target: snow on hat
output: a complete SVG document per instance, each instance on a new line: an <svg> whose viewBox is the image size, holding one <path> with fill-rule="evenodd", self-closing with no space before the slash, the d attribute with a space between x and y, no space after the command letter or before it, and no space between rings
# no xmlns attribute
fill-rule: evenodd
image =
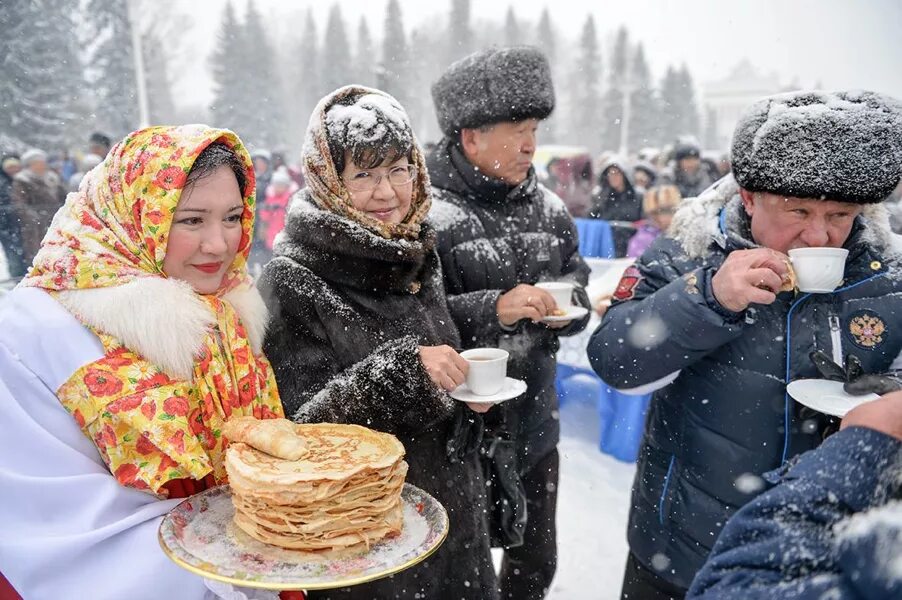
<svg viewBox="0 0 902 600"><path fill-rule="evenodd" d="M902 175L902 102L894 98L869 91L803 91L772 96L756 102L741 118L734 133L732 147L732 166L735 179L745 189L803 198L820 198L855 203L877 203L885 199L897 185Z"/></svg>
<svg viewBox="0 0 902 600"><path fill-rule="evenodd" d="M21 163L27 167L32 162L36 160L47 161L47 153L39 149L32 148L24 152L21 157Z"/></svg>
<svg viewBox="0 0 902 600"><path fill-rule="evenodd" d="M463 128L475 128L505 121L515 121L532 118L543 119L549 116L554 107L555 99L549 64L543 52L536 48L525 46L488 49L474 53L452 64L433 85L431 89L440 127L445 135L454 136Z"/></svg>

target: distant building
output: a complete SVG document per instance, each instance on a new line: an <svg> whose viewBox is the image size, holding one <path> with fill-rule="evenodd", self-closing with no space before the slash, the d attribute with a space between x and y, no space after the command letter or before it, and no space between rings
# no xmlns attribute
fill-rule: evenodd
<svg viewBox="0 0 902 600"><path fill-rule="evenodd" d="M777 93L798 89L798 85L794 83L789 85L781 84L776 73L764 74L758 72L748 59L744 59L736 65L726 78L701 84L701 97L702 115L711 116L715 119L716 147L711 147L711 141L706 140L706 144L711 150L728 148L733 131L740 116L748 106L760 98ZM706 123L706 129L711 126Z"/></svg>

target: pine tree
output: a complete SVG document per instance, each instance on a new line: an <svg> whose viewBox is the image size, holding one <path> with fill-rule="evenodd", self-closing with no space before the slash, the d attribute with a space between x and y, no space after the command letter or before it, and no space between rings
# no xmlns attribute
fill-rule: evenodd
<svg viewBox="0 0 902 600"><path fill-rule="evenodd" d="M645 58L643 46L640 41L636 48L631 66L631 78L633 89L631 100L630 122L628 134L628 143L630 151L635 152L644 147L656 145L660 143L659 121L660 117L657 101L652 88L650 72Z"/></svg>
<svg viewBox="0 0 902 600"><path fill-rule="evenodd" d="M131 32L133 25L129 20L126 2L109 2L102 0L88 0L85 13L93 45L88 61L88 79L95 95L97 119L102 128L116 137L122 136L136 128L139 123L137 88L132 49Z"/></svg>
<svg viewBox="0 0 902 600"><path fill-rule="evenodd" d="M210 108L214 126L229 128L243 136L248 132L248 125L251 121L252 97L248 92L245 76L247 66L245 49L246 43L243 29L237 19L231 2L227 2L223 15L223 21L218 35L216 48L210 59L214 83L214 98Z"/></svg>
<svg viewBox="0 0 902 600"><path fill-rule="evenodd" d="M0 79L0 134L14 141L50 151L66 147L69 133L80 134L88 115L74 112L85 91L82 66L78 58L73 16L77 14L78 0L47 0L41 3L30 0L13 0L4 4L0 17L3 33L0 37L0 66L3 74Z"/></svg>
<svg viewBox="0 0 902 600"><path fill-rule="evenodd" d="M700 123L699 112L695 97L693 80L688 68L684 63L678 74L679 88L683 114L683 125L684 133L697 137L700 133Z"/></svg>
<svg viewBox="0 0 902 600"><path fill-rule="evenodd" d="M246 53L244 61L248 68L244 74L245 86L251 109L244 133L248 145L273 148L283 143L282 134L285 128L285 111L282 104L281 82L275 69L275 53L268 40L268 36L262 22L262 18L255 5L254 0L249 0L244 28L245 49Z"/></svg>
<svg viewBox="0 0 902 600"><path fill-rule="evenodd" d="M168 60L163 50L164 46L161 37L156 30L151 28L141 34L141 46L143 55L148 105L148 116L150 125L171 124L176 122L176 111L174 101L172 96L168 71Z"/></svg>
<svg viewBox="0 0 902 600"><path fill-rule="evenodd" d="M375 86L375 77L374 73L376 64L373 43L366 20L362 15L358 24L357 38L357 50L354 62L357 75L356 82L367 86Z"/></svg>
<svg viewBox="0 0 902 600"><path fill-rule="evenodd" d="M339 4L332 4L327 23L323 47L321 55L321 79L324 91L323 96L343 86L353 83L350 79L351 61L350 49Z"/></svg>
<svg viewBox="0 0 902 600"><path fill-rule="evenodd" d="M562 87L560 79L560 70L557 65L557 41L547 6L542 11L538 27L538 36L539 46L544 52L549 62L552 75L552 80L555 85L557 107L552 113L541 125L541 135L540 142L545 143L556 143L561 120L560 116L563 111L560 108Z"/></svg>
<svg viewBox="0 0 902 600"><path fill-rule="evenodd" d="M310 117L319 99L328 92L321 80L320 71L320 56L318 48L317 29L312 10L308 8L303 32L291 64L295 67L295 75L293 79L293 95L287 105L290 109L290 116L292 139L292 146L301 146Z"/></svg>
<svg viewBox="0 0 902 600"><path fill-rule="evenodd" d="M628 33L624 26L618 30L610 64L608 89L604 96L603 107L602 148L606 150L619 151L624 117L624 96L630 83L628 79L629 45Z"/></svg>
<svg viewBox="0 0 902 600"><path fill-rule="evenodd" d="M576 69L571 87L573 93L568 113L570 121L569 128L570 133L569 138L574 142L588 147L595 155L601 150L601 141L599 89L602 73L600 56L594 18L589 14L582 29Z"/></svg>
<svg viewBox="0 0 902 600"><path fill-rule="evenodd" d="M514 13L513 7L509 6L506 14L504 30L504 38L506 46L511 46L520 45L522 42L522 36L520 28Z"/></svg>
<svg viewBox="0 0 902 600"><path fill-rule="evenodd" d="M665 145L674 143L679 136L684 133L683 128L682 99L681 101L679 74L672 66L668 66L660 86L660 105L661 109L660 126L660 142Z"/></svg>
<svg viewBox="0 0 902 600"><path fill-rule="evenodd" d="M448 36L443 66L449 65L455 61L471 53L474 48L474 38L470 23L470 0L452 0L449 21Z"/></svg>
<svg viewBox="0 0 902 600"><path fill-rule="evenodd" d="M397 0L389 0L386 9L385 24L383 40L382 61L380 72L381 80L379 88L394 96L409 112L408 99L409 90L408 86L410 67L410 63L400 7Z"/></svg>

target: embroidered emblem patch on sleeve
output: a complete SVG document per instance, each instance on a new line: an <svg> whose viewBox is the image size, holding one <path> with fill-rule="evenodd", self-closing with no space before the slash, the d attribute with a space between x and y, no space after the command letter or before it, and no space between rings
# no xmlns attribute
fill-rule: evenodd
<svg viewBox="0 0 902 600"><path fill-rule="evenodd" d="M616 289L613 294L613 298L618 301L624 301L632 299L635 294L635 289L642 279L639 269L634 266L630 266L625 271Z"/></svg>
<svg viewBox="0 0 902 600"><path fill-rule="evenodd" d="M886 331L886 325L878 316L868 312L862 312L850 318L849 327L849 333L856 344L861 347L868 349L872 349L883 342Z"/></svg>

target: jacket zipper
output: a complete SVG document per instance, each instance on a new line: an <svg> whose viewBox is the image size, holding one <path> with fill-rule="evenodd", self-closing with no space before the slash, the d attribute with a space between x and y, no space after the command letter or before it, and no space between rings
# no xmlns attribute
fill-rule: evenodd
<svg viewBox="0 0 902 600"><path fill-rule="evenodd" d="M810 297L811 293L805 293L794 300L786 316L786 329L785 344L786 352L785 381L789 383L792 348L791 337L791 319L793 310ZM784 443L781 464L786 464L790 443L791 417L791 402L788 392L784 392ZM847 286L834 290L831 295L846 291L873 280L886 275L886 270ZM839 345L834 342L834 356ZM831 339L835 339L833 335L831 326ZM837 326L837 337L839 332Z"/></svg>
<svg viewBox="0 0 902 600"><path fill-rule="evenodd" d="M831 312L828 317L828 321L830 329L832 352L832 357L834 362L841 367L844 367L844 364L842 348L842 343L839 318L836 314Z"/></svg>

